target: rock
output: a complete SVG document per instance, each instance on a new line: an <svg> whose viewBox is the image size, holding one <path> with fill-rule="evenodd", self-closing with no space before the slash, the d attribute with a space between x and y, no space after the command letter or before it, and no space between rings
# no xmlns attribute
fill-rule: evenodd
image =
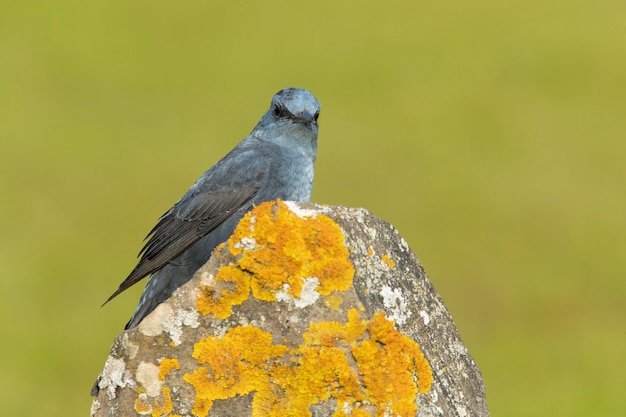
<svg viewBox="0 0 626 417"><path fill-rule="evenodd" d="M118 335L99 379L99 392L92 405L91 416L151 415L156 416L335 416L488 416L483 381L479 370L463 342L440 296L436 293L414 253L393 227L364 210L277 201L261 204L245 216L227 243L217 248L211 258L192 279L135 328Z"/></svg>

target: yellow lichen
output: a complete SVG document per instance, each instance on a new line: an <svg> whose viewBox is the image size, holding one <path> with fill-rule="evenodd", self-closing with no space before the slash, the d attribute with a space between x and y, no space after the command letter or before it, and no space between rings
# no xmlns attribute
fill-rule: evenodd
<svg viewBox="0 0 626 417"><path fill-rule="evenodd" d="M340 295L336 294L332 294L325 297L324 302L325 306L333 310L338 311L341 304L342 304L343 300L343 299Z"/></svg>
<svg viewBox="0 0 626 417"><path fill-rule="evenodd" d="M391 415L403 417L413 415L417 409L415 402L416 396L429 390L432 382L432 372L419 347L414 341L396 331L392 322L388 321L383 313L376 313L369 322L358 315L365 309L361 306L348 312L345 323L333 322L312 323L303 335L304 342L299 346L289 348L287 339L283 344L274 344L271 334L253 326L241 326L231 329L222 337L210 336L194 344L193 356L201 366L184 375L184 380L194 387L196 394L193 414L200 417L207 416L215 400L253 394L252 417L271 417L310 416L309 406L332 399L337 402L337 410L333 417L358 417ZM343 300L339 292L347 290L352 284L354 272L341 230L329 217L319 214L315 217L300 218L279 201L259 205L245 215L226 244L235 261L219 270L211 285L201 285L201 293L197 301L197 311L221 318L230 317L233 307L242 303L252 294L255 298L269 302L276 301L278 293L300 299L304 283L315 277L319 284L315 289L323 298L325 306L337 312ZM380 258L392 269L395 265L387 254ZM160 363L164 378L173 367ZM372 257L375 251L369 246L368 253Z"/></svg>
<svg viewBox="0 0 626 417"><path fill-rule="evenodd" d="M359 408L355 409L354 409L351 414L350 417L372 417L371 414L370 414L364 410Z"/></svg>
<svg viewBox="0 0 626 417"><path fill-rule="evenodd" d="M168 415L172 412L173 408L173 404L172 404L170 392L170 388L166 387L162 387L162 392L163 400L160 405L156 400L152 412L152 417L159 417L163 416Z"/></svg>
<svg viewBox="0 0 626 417"><path fill-rule="evenodd" d="M387 264L390 269L393 269L395 265L395 264L391 258L387 255L383 255L381 258L382 261L386 264Z"/></svg>
<svg viewBox="0 0 626 417"><path fill-rule="evenodd" d="M258 299L271 302L277 300L277 294L285 292L295 298L300 298L303 285L308 277L316 277L319 283L315 290L321 295L328 295L335 291L345 291L351 286L354 273L354 268L349 259L341 230L333 220L319 213L316 217L299 217L280 201L274 202L262 203L244 216L227 243L230 253L236 257L236 263L221 268L215 278L214 284L210 286L201 286L202 293L197 302L197 310L203 314L211 314L218 318L226 318L230 316L233 306L243 303L248 297L251 290L253 296Z"/></svg>
<svg viewBox="0 0 626 417"><path fill-rule="evenodd" d="M223 319L229 317L233 306L241 304L248 298L250 290L250 274L240 269L234 265L228 265L220 269L215 278L215 284L212 286L201 286L201 293L197 300L196 309L204 315L211 314L218 318Z"/></svg>
<svg viewBox="0 0 626 417"><path fill-rule="evenodd" d="M139 394L135 400L135 411L140 414L145 415L151 413L152 409L152 406L148 400L148 396L145 394Z"/></svg>
<svg viewBox="0 0 626 417"><path fill-rule="evenodd" d="M307 332L302 335L307 345L336 346L339 341L350 344L362 337L367 328L366 321L360 320L358 312L354 309L348 310L348 319L345 325L338 322L331 322L311 323Z"/></svg>
<svg viewBox="0 0 626 417"><path fill-rule="evenodd" d="M351 370L345 350L341 348L332 348L317 346L302 346L293 352L295 356L292 363L285 364L281 363L271 367L271 388L258 393L253 400L253 416L310 416L309 407L314 404L327 401L332 397L340 401L351 403L363 399L363 395L360 389L358 378ZM264 413L254 411L264 409Z"/></svg>
<svg viewBox="0 0 626 417"><path fill-rule="evenodd" d="M159 380L163 381L167 375L171 372L172 369L178 369L180 368L178 359L173 358L163 358L160 362L159 370L159 374L158 376Z"/></svg>
<svg viewBox="0 0 626 417"><path fill-rule="evenodd" d="M432 373L429 365L415 342L395 330L392 323L385 319L384 313L376 313L367 326L371 338L353 347L352 352L359 365L359 372L368 393L379 406L376 415L383 416L385 408L392 409L398 415L403 416L414 415L417 409L415 398L419 391L423 393L429 391L432 381ZM417 377L417 385L413 378Z"/></svg>
<svg viewBox="0 0 626 417"><path fill-rule="evenodd" d="M230 330L221 338L213 336L205 338L196 343L194 347L193 356L200 365L205 365L184 376L184 380L191 384L196 392L196 403L192 412L198 416L206 416L211 407L214 400L231 398L237 395L242 396L259 389L259 385L268 385L268 371L269 365L273 358L284 355L287 349L284 345L272 345L272 338L270 334L252 326L240 326Z"/></svg>
<svg viewBox="0 0 626 417"><path fill-rule="evenodd" d="M241 326L230 330L222 337L208 337L195 344L193 356L201 366L183 378L195 388L196 402L192 412L199 417L207 416L215 399L224 399L255 393L252 404L252 416L284 417L295 416L310 416L309 406L334 398L337 402L337 411L333 417L352 416L369 416L368 410L375 410L376 417L390 414L403 417L414 415L417 409L415 399L419 392L428 392L432 382L432 372L419 347L414 341L396 331L392 322L388 321L383 313L376 313L370 321L362 319L356 309L350 309L345 325L335 322L312 323L303 335L304 343L292 349L280 344L273 344L271 334L252 326ZM367 410L362 408L367 403Z"/></svg>
<svg viewBox="0 0 626 417"><path fill-rule="evenodd" d="M162 399L160 402L158 397L151 404L147 395L140 395L135 401L135 411L140 414L145 415L149 414L153 417L157 417L168 416L173 417L176 415L171 415L173 408L173 404L171 400L170 388L164 386L161 390L161 395Z"/></svg>

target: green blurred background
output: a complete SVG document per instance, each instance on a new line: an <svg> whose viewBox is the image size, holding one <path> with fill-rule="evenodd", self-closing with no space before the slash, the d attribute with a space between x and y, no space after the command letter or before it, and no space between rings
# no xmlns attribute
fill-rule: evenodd
<svg viewBox="0 0 626 417"><path fill-rule="evenodd" d="M4 415L88 415L90 404L89 390L105 359L111 343L128 319L142 290L141 284L102 309L100 305L133 268L142 240L160 215L183 194L196 178L244 137L268 107L271 96L284 86L308 87L323 102L314 202L366 208L395 225L417 254L449 308L485 379L490 410L494 416L614 416L625 414L626 334L626 3L622 1L401 1L235 2L189 1L27 1L0 3L0 193L0 407Z"/></svg>

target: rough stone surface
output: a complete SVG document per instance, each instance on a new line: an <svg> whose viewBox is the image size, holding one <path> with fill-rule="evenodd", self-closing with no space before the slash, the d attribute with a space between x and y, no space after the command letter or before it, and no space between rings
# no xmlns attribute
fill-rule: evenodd
<svg viewBox="0 0 626 417"><path fill-rule="evenodd" d="M274 202L261 204L244 218L229 241L220 247L192 279L134 329L125 332L116 338L99 380L100 390L92 405L92 416L148 415L157 416L489 416L481 373L460 337L452 319L417 258L395 228L362 209L320 206L308 203Z"/></svg>

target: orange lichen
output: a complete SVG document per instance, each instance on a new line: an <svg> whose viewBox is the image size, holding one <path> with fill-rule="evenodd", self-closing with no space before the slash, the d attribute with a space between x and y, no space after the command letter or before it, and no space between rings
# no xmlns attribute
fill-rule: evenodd
<svg viewBox="0 0 626 417"><path fill-rule="evenodd" d="M162 392L163 400L161 404L155 401L154 407L152 411L152 417L158 417L168 415L172 412L173 408L173 404L172 404L170 392L170 388L166 387L162 387Z"/></svg>
<svg viewBox="0 0 626 417"><path fill-rule="evenodd" d="M250 274L240 269L234 265L228 265L220 269L215 278L215 284L212 286L201 286L201 293L197 300L196 309L204 315L211 314L218 318L223 319L229 317L233 306L241 304L248 298L250 290Z"/></svg>
<svg viewBox="0 0 626 417"><path fill-rule="evenodd" d="M271 387L257 393L252 401L253 416L310 416L309 407L314 404L327 401L332 397L343 402L350 402L359 401L364 398L359 386L358 378L351 369L344 349L305 345L294 351L291 363L279 363L271 368Z"/></svg>
<svg viewBox="0 0 626 417"><path fill-rule="evenodd" d="M352 353L359 364L359 373L363 378L363 382L369 395L374 398L374 403L379 404L376 416L383 416L385 408L391 409L400 416L414 415L417 409L415 401L418 391L423 393L429 391L432 381L432 372L419 347L414 341L396 331L392 323L385 318L384 313L376 313L367 326L371 338L353 347ZM417 377L417 385L413 378Z"/></svg>
<svg viewBox="0 0 626 417"><path fill-rule="evenodd" d="M370 414L364 410L359 408L358 408L356 409L355 409L351 412L350 417L371 417L371 414ZM336 417L344 417L342 416L336 415L338 416ZM345 414L344 414L344 415L348 416Z"/></svg>
<svg viewBox="0 0 626 417"><path fill-rule="evenodd" d="M268 370L270 362L276 357L282 356L287 350L286 346L272 344L272 335L252 326L239 327L230 330L221 338L213 336L205 338L196 343L194 347L193 356L200 365L205 365L184 376L184 380L192 385L196 392L196 402L192 412L198 416L206 416L211 407L214 400L230 398L239 395L245 395L260 388L260 385L267 385L269 381Z"/></svg>
<svg viewBox="0 0 626 417"><path fill-rule="evenodd" d="M358 417L391 415L403 417L413 415L417 409L415 397L429 390L432 382L432 372L419 347L414 341L396 331L392 322L388 321L383 313L376 313L370 321L360 318L363 306L348 311L345 323L333 322L312 323L303 335L304 342L296 347L273 343L272 335L254 326L241 326L233 328L222 337L210 336L194 344L193 356L201 366L184 375L184 380L193 386L196 393L193 414L200 417L207 416L215 400L253 394L252 417L271 417L310 416L309 406L333 399L338 407L333 417ZM315 217L300 218L283 203L279 201L259 205L245 215L226 244L235 261L219 270L210 285L201 285L201 293L197 301L197 311L221 318L230 317L233 307L242 303L252 294L257 299L272 302L286 295L302 299L304 283L317 282L316 292L323 297L325 307L338 311L343 299L339 292L347 290L352 284L354 272L341 230L329 217L319 214ZM164 378L173 367L160 363ZM395 265L387 254L381 260L391 268ZM368 253L372 257L375 251L369 246Z"/></svg>
<svg viewBox="0 0 626 417"><path fill-rule="evenodd" d="M163 381L167 375L171 372L172 369L180 369L179 362L176 358L163 358L160 362L159 370L159 374L158 376L159 380Z"/></svg>
<svg viewBox="0 0 626 417"><path fill-rule="evenodd" d="M175 417L175 415L171 415L173 408L173 404L171 400L170 388L164 386L161 390L162 402L157 397L152 404L150 402L147 395L140 395L135 401L135 411L140 414L149 414L153 417L157 417L166 416Z"/></svg>
<svg viewBox="0 0 626 417"><path fill-rule="evenodd" d="M201 366L183 377L196 390L196 401L193 414L202 417L207 416L215 399L225 399L255 393L252 405L252 416L284 417L295 416L310 416L309 406L332 399L337 400L337 410L333 417L354 416L370 416L367 410L375 411L375 415L413 416L417 409L415 399L419 392L428 392L432 382L432 372L419 347L414 341L396 331L392 322L388 321L383 313L376 313L370 321L361 319L356 309L350 309L345 325L335 322L312 323L303 335L304 343L291 349L284 345L272 343L272 335L253 326L237 327L228 331L222 338L208 337L195 344L193 356Z"/></svg>
<svg viewBox="0 0 626 417"><path fill-rule="evenodd" d="M342 304L343 300L343 299L340 295L336 294L332 294L325 297L324 302L325 306L333 310L338 311L341 304Z"/></svg>
<svg viewBox="0 0 626 417"><path fill-rule="evenodd" d="M266 301L276 301L279 293L286 293L295 298L301 298L303 285L308 278L315 277L319 283L315 290L321 295L328 295L335 291L345 291L351 286L354 273L354 268L349 259L341 230L333 220L321 214L314 217L301 218L287 207L281 200L274 202L262 203L244 216L227 243L230 253L236 257L236 263L221 268L215 278L215 283L210 286L201 285L202 293L197 302L197 310L203 314L211 314L219 318L229 318L233 306L240 304L248 298L250 289L255 298Z"/></svg>
<svg viewBox="0 0 626 417"><path fill-rule="evenodd" d="M152 409L152 406L148 400L148 399L147 395L143 394L138 396L135 401L135 407L134 407L136 412L143 415L151 413Z"/></svg>
<svg viewBox="0 0 626 417"><path fill-rule="evenodd" d="M355 308L348 311L348 319L345 325L338 322L331 322L311 323L307 332L302 335L307 345L336 346L339 341L349 344L353 343L363 336L367 328L366 322L359 319L359 315Z"/></svg>
<svg viewBox="0 0 626 417"><path fill-rule="evenodd" d="M393 269L395 265L395 264L391 258L387 255L383 255L381 258L382 261L386 264L387 264L390 269Z"/></svg>

